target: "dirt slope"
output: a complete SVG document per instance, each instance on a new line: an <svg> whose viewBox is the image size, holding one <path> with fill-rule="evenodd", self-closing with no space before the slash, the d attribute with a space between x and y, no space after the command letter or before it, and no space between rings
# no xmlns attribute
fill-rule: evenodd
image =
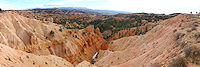
<svg viewBox="0 0 200 67"><path fill-rule="evenodd" d="M185 57L185 53L187 52L184 52L185 48L189 47L193 45L198 44L200 44L196 42L200 39L197 37L198 32L200 29L200 27L198 27L200 22L200 20L195 18L191 18L187 15L179 15L179 16L169 19L159 23L159 25L158 25L148 32L146 34L142 35L126 37L116 40L111 41L109 45L109 50L102 50L98 56L97 62L94 65L101 67L110 66L124 67L128 67L130 66L135 67L144 66L144 67L148 66L152 67L153 66L169 66L172 59L179 57ZM193 61L189 62L190 63Z"/></svg>
<svg viewBox="0 0 200 67"><path fill-rule="evenodd" d="M19 50L15 50L4 44L0 44L0 59L1 57L0 66L3 67L8 67L12 66L19 67L37 67L41 66L46 67L44 66L55 67L62 67L66 66L69 67L73 67L73 65L69 62L62 58L52 55L45 56L39 55L41 56L37 55L36 55L24 52Z"/></svg>

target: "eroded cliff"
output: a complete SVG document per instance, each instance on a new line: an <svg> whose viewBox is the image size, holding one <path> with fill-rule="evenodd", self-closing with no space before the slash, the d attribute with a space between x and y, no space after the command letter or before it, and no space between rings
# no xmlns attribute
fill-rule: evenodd
<svg viewBox="0 0 200 67"><path fill-rule="evenodd" d="M21 50L26 52L31 53L38 55L50 55L50 54L58 56L63 58L75 65L83 61L84 60L88 60L86 61L91 62L93 54L94 54L101 49L101 45L105 42L107 42L102 38L102 34L98 31L98 27L96 31L93 26L91 26L85 29L80 30L72 29L65 29L63 26L55 24L51 22L47 21L43 21L43 22L38 20L26 18L22 16L12 13L8 13L1 13L0 20L0 34L1 40L0 38L0 43L5 44L11 47L11 48Z"/></svg>

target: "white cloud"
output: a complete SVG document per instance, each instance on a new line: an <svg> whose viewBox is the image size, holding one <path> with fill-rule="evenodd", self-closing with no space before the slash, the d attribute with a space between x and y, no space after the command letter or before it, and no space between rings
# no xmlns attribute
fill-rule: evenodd
<svg viewBox="0 0 200 67"><path fill-rule="evenodd" d="M167 1L159 0L107 0L107 3L103 3L102 6L92 7L93 8L97 8L97 7L101 9L107 9L116 10L125 11L136 12L140 12L157 13L168 13L166 14L177 12L189 13L190 11L194 11L194 12L198 11L199 6L200 6L199 2L200 2L199 0L189 0L191 1L185 0L165 0Z"/></svg>
<svg viewBox="0 0 200 67"><path fill-rule="evenodd" d="M85 4L83 3L75 2L77 3L73 2L66 2L68 1L57 2L51 1L51 2L40 5L36 5L26 6L27 9L38 8L47 8L60 7L68 7L72 5ZM81 0L79 0L79 1L80 1Z"/></svg>
<svg viewBox="0 0 200 67"><path fill-rule="evenodd" d="M84 4L82 3L77 3L71 2L73 3L61 2L49 2L51 3L47 3L42 6L44 6L48 7L49 6L60 6L73 5Z"/></svg>
<svg viewBox="0 0 200 67"><path fill-rule="evenodd" d="M6 4L0 3L0 8L4 10L7 9L14 9L14 6L11 4Z"/></svg>
<svg viewBox="0 0 200 67"><path fill-rule="evenodd" d="M27 6L25 7L29 9L34 8L45 8L58 7L72 7L83 4L86 2L96 1L100 1L98 0L66 0L58 2L52 1L51 2L40 5L35 5ZM83 6L79 6L77 7L81 7Z"/></svg>
<svg viewBox="0 0 200 67"><path fill-rule="evenodd" d="M117 10L121 11L138 12L156 13L168 13L166 14L178 12L185 13L189 13L190 11L194 11L193 13L197 12L196 11L200 12L199 10L200 6L200 0L189 0L191 1L185 0L164 0L166 1L160 0L65 0L63 1L52 1L48 3L42 4L38 4L27 6L26 8L30 9L33 8L43 8L60 7L85 7L95 9L102 9ZM3 5L5 9L6 8L13 8L13 6L9 4L10 5ZM2 4L0 6L1 6Z"/></svg>
<svg viewBox="0 0 200 67"><path fill-rule="evenodd" d="M88 1L98 1L96 0L85 0Z"/></svg>

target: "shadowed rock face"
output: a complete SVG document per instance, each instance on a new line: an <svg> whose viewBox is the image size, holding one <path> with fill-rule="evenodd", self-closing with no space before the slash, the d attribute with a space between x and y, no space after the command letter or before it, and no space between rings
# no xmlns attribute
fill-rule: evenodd
<svg viewBox="0 0 200 67"><path fill-rule="evenodd" d="M55 24L51 22L45 21L43 22L38 20L30 19L26 18L16 14L8 13L1 13L0 16L0 43L5 44L11 47L11 48L20 50L38 55L51 55L49 54L55 55L61 57L65 59L73 64L77 64L83 61L84 60L91 61L92 57L95 53L101 49L101 45L105 42L106 42L103 38L102 40L102 35L99 31L99 29L96 30L95 31L93 26L85 29L79 30L66 29L62 26ZM81 32L85 32L84 34Z"/></svg>

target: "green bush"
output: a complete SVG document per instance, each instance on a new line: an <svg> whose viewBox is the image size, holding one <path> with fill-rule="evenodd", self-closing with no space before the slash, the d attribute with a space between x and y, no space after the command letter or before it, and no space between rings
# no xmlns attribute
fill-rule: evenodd
<svg viewBox="0 0 200 67"><path fill-rule="evenodd" d="M85 34L85 32L82 32L82 34Z"/></svg>
<svg viewBox="0 0 200 67"><path fill-rule="evenodd" d="M60 29L58 30L62 32L62 29Z"/></svg>
<svg viewBox="0 0 200 67"><path fill-rule="evenodd" d="M198 25L196 24L193 26L198 27Z"/></svg>
<svg viewBox="0 0 200 67"><path fill-rule="evenodd" d="M197 41L197 43L200 43L200 41Z"/></svg>
<svg viewBox="0 0 200 67"><path fill-rule="evenodd" d="M54 31L51 31L50 34L54 34Z"/></svg>

